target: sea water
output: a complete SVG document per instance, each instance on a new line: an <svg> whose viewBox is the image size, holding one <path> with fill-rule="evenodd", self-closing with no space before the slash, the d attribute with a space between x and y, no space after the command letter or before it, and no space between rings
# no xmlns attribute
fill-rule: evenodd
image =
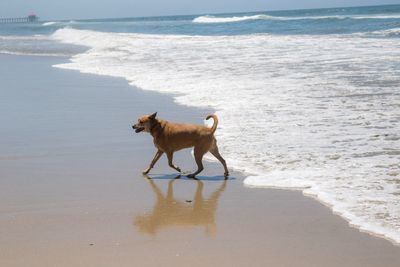
<svg viewBox="0 0 400 267"><path fill-rule="evenodd" d="M55 67L78 70L82 72L127 78L130 83L143 89L175 94L176 101L181 104L215 109L220 121L217 136L221 153L231 167L245 171L248 175L243 184L252 187L273 187L299 189L325 203L355 226L400 244L400 5L383 6L228 14L208 14L185 16L69 21L50 21L34 24L16 24L0 25L0 53L39 55L57 55L70 57L70 62Z"/></svg>

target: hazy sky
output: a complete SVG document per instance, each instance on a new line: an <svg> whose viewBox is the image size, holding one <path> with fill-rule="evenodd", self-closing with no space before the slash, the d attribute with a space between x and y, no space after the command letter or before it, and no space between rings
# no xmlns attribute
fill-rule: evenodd
<svg viewBox="0 0 400 267"><path fill-rule="evenodd" d="M29 12L34 12L43 19L61 19L104 18L146 16L215 13L232 12L260 11L307 8L370 5L391 4L400 4L400 0L195 0L89 0L0 0L0 17L7 17L26 16Z"/></svg>

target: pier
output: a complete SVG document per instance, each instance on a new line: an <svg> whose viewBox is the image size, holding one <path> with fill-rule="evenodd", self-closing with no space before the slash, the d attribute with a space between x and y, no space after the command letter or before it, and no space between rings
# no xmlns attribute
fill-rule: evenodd
<svg viewBox="0 0 400 267"><path fill-rule="evenodd" d="M26 17L12 18L0 18L0 23L4 24L5 23L31 23L36 22L40 19L35 14L31 14Z"/></svg>

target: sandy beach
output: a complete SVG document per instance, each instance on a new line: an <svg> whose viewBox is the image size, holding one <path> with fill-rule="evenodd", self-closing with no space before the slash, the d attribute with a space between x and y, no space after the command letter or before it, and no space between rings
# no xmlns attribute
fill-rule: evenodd
<svg viewBox="0 0 400 267"><path fill-rule="evenodd" d="M54 64L66 62L66 58L0 55L0 122L0 266L14 267L79 266L323 266L400 266L400 247L386 240L358 231L324 205L298 191L270 189L254 189L243 186L244 174L233 171L229 180L224 182L222 165L205 161L205 171L195 180L180 177L167 166L164 156L147 178L141 174L155 152L151 137L145 134L135 134L130 127L139 115L157 111L161 119L202 124L205 116L214 110L195 109L177 105L170 96L141 90L128 85L125 80L53 68ZM196 168L189 149L176 154L174 160L185 172Z"/></svg>

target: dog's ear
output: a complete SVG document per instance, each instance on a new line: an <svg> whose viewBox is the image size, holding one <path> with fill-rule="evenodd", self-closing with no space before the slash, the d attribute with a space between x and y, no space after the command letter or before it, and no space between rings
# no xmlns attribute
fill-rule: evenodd
<svg viewBox="0 0 400 267"><path fill-rule="evenodd" d="M149 116L149 119L155 119L157 114L157 112L153 113L153 114Z"/></svg>

